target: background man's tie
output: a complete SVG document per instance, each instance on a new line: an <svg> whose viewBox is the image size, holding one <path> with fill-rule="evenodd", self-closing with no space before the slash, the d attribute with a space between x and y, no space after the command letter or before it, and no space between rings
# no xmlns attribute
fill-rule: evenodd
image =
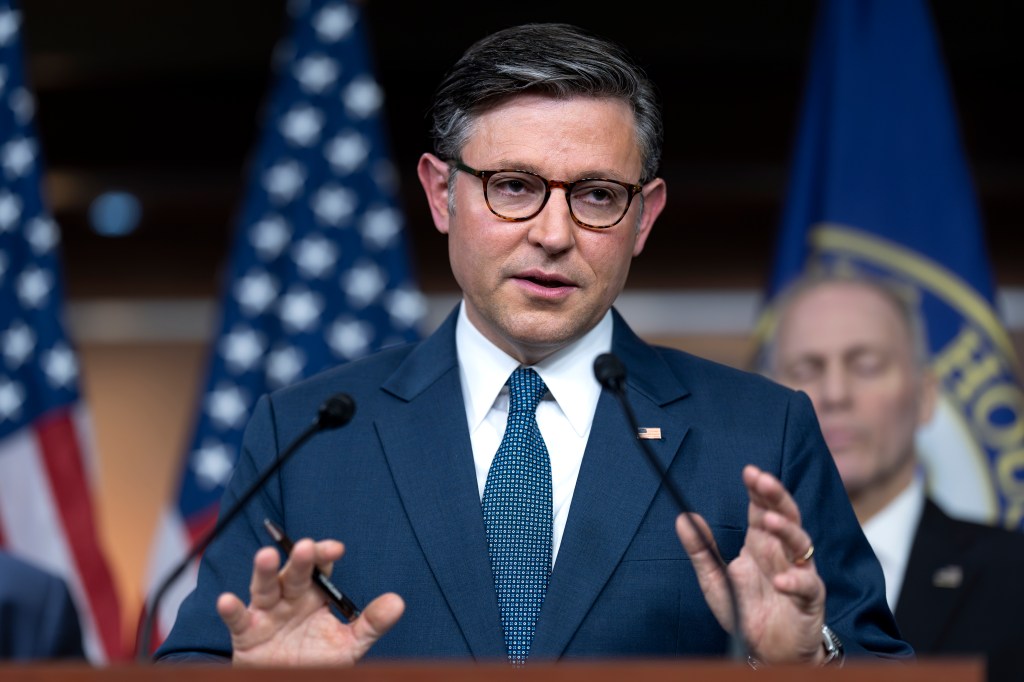
<svg viewBox="0 0 1024 682"><path fill-rule="evenodd" d="M552 488L549 456L536 421L536 408L547 389L542 379L533 369L518 368L510 377L509 413L505 433L489 470L483 497L483 514L489 546L489 553L510 662L518 665L525 662L529 653L539 612L544 600L551 568L552 546Z"/></svg>

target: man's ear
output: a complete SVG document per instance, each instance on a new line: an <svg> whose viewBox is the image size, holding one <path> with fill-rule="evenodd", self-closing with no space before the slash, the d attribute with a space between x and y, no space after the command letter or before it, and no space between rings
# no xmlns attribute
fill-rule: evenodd
<svg viewBox="0 0 1024 682"><path fill-rule="evenodd" d="M646 185L643 192L643 210L633 250L633 257L639 256L643 249L654 223L664 208L667 200L667 193L665 180L658 178Z"/></svg>
<svg viewBox="0 0 1024 682"><path fill-rule="evenodd" d="M449 227L449 208L448 203L450 167L433 154L425 153L420 157L417 167L418 176L425 193L436 229L443 234L447 234Z"/></svg>

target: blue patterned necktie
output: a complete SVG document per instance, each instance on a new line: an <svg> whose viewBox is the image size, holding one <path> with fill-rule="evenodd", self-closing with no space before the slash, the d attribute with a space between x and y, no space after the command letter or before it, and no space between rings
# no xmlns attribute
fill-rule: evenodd
<svg viewBox="0 0 1024 682"><path fill-rule="evenodd" d="M536 421L536 408L547 389L542 379L533 369L519 368L510 377L509 413L506 430L488 473L482 504L490 557L509 659L515 665L522 665L528 657L540 609L545 597L551 567L552 547L552 486L549 456Z"/></svg>

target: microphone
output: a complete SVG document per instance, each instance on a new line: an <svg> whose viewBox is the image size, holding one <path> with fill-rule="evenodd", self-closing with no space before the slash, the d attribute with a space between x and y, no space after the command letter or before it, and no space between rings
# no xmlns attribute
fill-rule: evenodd
<svg viewBox="0 0 1024 682"><path fill-rule="evenodd" d="M136 657L138 662L149 662L154 623L159 605L167 590L185 570L211 543L241 511L249 501L282 466L296 452L314 435L321 431L339 428L349 423L354 415L356 407L352 397L344 393L338 393L324 401L318 410L316 419L292 441L267 469L239 496L231 507L221 516L213 527L194 544L190 552L160 584L148 606L144 609L142 628L137 645Z"/></svg>
<svg viewBox="0 0 1024 682"><path fill-rule="evenodd" d="M669 493L699 539L704 549L715 557L727 588L734 624L731 649L743 660L750 661L749 648L743 633L739 602L734 584L728 573L725 561L700 526L689 517L692 508L685 499L681 491L662 466L647 441L637 436L636 438L641 450L659 477L662 485ZM594 364L595 377L604 389L609 390L618 400L623 409L634 435L638 434L639 428L637 420L625 393L626 372L623 363L613 353L603 353L596 358Z"/></svg>
<svg viewBox="0 0 1024 682"><path fill-rule="evenodd" d="M605 353L598 356L594 362L594 369L595 377L602 386L612 391L616 396L620 396L624 390L625 374L625 368L619 359L613 353ZM627 411L631 415L627 405Z"/></svg>

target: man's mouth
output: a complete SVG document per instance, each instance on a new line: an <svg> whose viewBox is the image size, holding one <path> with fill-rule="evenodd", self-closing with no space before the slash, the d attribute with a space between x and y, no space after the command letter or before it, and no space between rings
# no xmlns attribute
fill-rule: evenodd
<svg viewBox="0 0 1024 682"><path fill-rule="evenodd" d="M560 288L568 285L567 283L561 280L552 279L537 277L524 277L525 280L547 288Z"/></svg>
<svg viewBox="0 0 1024 682"><path fill-rule="evenodd" d="M558 275L534 271L529 271L517 275L517 278L545 288L549 288L553 289L576 286L571 281Z"/></svg>
<svg viewBox="0 0 1024 682"><path fill-rule="evenodd" d="M831 428L826 426L823 430L823 434L830 449L834 451L844 450L856 443L858 438L856 430L844 427L833 427Z"/></svg>

